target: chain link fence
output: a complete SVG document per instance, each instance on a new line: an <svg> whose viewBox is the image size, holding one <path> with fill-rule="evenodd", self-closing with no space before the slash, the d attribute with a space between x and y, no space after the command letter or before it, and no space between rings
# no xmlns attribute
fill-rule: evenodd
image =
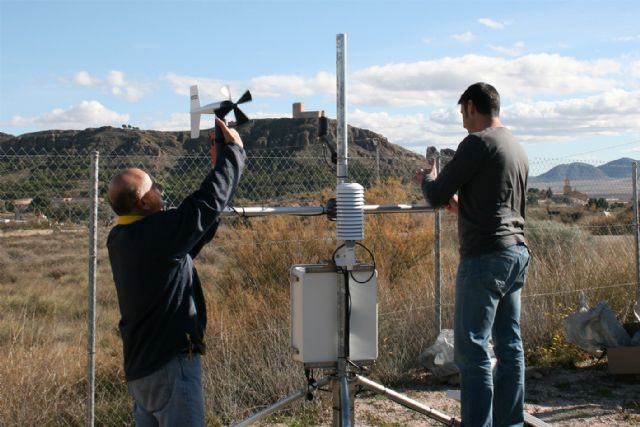
<svg viewBox="0 0 640 427"><path fill-rule="evenodd" d="M16 150L0 152L0 347L7 358L0 371L0 425L84 425L87 412L87 276L90 200L91 152L41 152ZM302 367L291 361L289 330L289 267L296 263L319 263L329 259L336 246L335 227L325 216L244 218L239 215L227 217L213 242L195 260L207 297L209 320L206 338L209 350L203 360L207 418L210 425L225 425L242 418L300 388L305 382ZM562 319L577 308L579 292L584 292L591 303L606 299L621 319L629 319L636 291L631 165L532 159L528 193L527 236L534 256L523 297L523 331L529 359L537 362L560 350L554 338L562 331ZM389 385L400 384L423 370L418 361L419 353L434 341L438 328L453 327L454 278L458 260L456 218L442 211L437 233L434 213L367 215L364 244L373 252L379 275L379 358L369 375ZM211 165L207 155L168 156L163 154L150 156L100 155L99 179L95 410L95 425L133 425L122 365L118 307L105 247L106 236L115 219L105 199L108 179L123 167L141 167L163 186L167 207L174 207L197 187ZM249 150L247 164L233 206L320 206L334 196L336 177L330 154L319 149L298 154L283 150ZM411 182L415 166L381 155L349 158L350 180L364 185L367 204L421 203L420 188ZM294 406L295 417L311 423L320 416L327 417L326 394L321 393L316 401ZM553 174L554 166L576 163L572 168ZM436 241L440 248L440 263L436 262L434 251ZM364 250L357 256L368 262L370 257ZM433 273L439 267L440 288Z"/></svg>

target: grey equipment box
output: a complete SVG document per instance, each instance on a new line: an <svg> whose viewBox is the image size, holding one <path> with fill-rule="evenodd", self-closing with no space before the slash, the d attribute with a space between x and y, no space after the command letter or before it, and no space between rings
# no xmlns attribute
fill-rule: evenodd
<svg viewBox="0 0 640 427"><path fill-rule="evenodd" d="M333 265L323 264L313 265L293 265L290 270L291 326L291 342L294 360L312 367L325 367L335 365L338 355L338 293L339 281L343 279L343 274L337 271ZM349 282L350 304L350 344L349 359L353 361L370 362L378 358L377 274L372 265L356 265L352 273L357 281L367 283L358 283L350 277Z"/></svg>

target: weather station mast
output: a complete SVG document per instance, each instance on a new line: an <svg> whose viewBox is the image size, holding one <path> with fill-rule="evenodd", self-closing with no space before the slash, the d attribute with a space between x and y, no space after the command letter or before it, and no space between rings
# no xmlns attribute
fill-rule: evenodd
<svg viewBox="0 0 640 427"><path fill-rule="evenodd" d="M333 427L349 427L355 425L354 406L356 390L367 389L386 395L389 399L447 425L460 425L459 419L447 415L362 376L363 366L375 362L378 356L377 273L373 254L359 242L364 239L364 214L410 213L431 212L436 211L428 205L391 204L387 205L365 205L364 188L358 183L348 181L347 80L346 75L347 53L347 34L337 34L336 39L337 114L336 197L325 206L313 207L236 207L226 210L223 215L239 215L244 217L278 215L314 215L325 214L336 223L336 235L337 245L330 263L293 265L290 270L291 347L293 360L303 364L307 382L304 388L237 423L235 427L249 426L300 399L313 400L315 391L329 384L332 395ZM371 263L360 262L356 256L356 247L363 247L371 258ZM312 374L314 369L323 370L327 375L317 381ZM320 117L320 133L327 131L326 118Z"/></svg>

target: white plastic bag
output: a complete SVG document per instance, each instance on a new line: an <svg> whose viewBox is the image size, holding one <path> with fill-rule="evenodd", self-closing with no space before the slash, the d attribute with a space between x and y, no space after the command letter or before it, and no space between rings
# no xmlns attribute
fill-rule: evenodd
<svg viewBox="0 0 640 427"><path fill-rule="evenodd" d="M453 375L458 374L459 370L454 361L454 332L450 329L442 329L434 344L425 349L419 357L419 363L437 377L447 377ZM489 351L492 368L496 366L496 360L492 345L490 342Z"/></svg>
<svg viewBox="0 0 640 427"><path fill-rule="evenodd" d="M567 341L576 345L582 349L594 353L611 347L628 346L630 343L630 338L626 331L618 320L606 301L601 301L593 308L588 311L585 300L581 298L581 306L578 312L571 314L564 319L564 324L565 334Z"/></svg>
<svg viewBox="0 0 640 427"><path fill-rule="evenodd" d="M456 374L460 372L454 362L454 334L452 329L442 329L434 344L425 349L419 358L422 365L432 373L435 377L445 377Z"/></svg>

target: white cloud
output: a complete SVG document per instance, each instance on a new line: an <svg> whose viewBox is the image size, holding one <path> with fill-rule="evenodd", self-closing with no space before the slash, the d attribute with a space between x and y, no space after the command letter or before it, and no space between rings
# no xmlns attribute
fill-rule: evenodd
<svg viewBox="0 0 640 427"><path fill-rule="evenodd" d="M464 135L464 130L460 124L450 123L439 123L422 113L405 115L399 114L390 114L386 112L368 112L358 109L347 114L350 125L369 129L383 135L393 142L420 151L428 145L457 144Z"/></svg>
<svg viewBox="0 0 640 427"><path fill-rule="evenodd" d="M510 47L505 47L499 46L489 45L490 48L495 51L501 53L511 56L518 56L522 51L522 50L525 46L526 45L522 42L520 41L515 43Z"/></svg>
<svg viewBox="0 0 640 427"><path fill-rule="evenodd" d="M452 35L451 37L455 40L462 43L466 43L470 42L475 38L474 34L468 31L467 32L460 34Z"/></svg>
<svg viewBox="0 0 640 427"><path fill-rule="evenodd" d="M502 116L512 129L521 135L521 139L532 141L557 140L567 140L585 136L620 135L629 132L640 132L640 92L632 92L616 89L585 98L575 98L550 102L542 101L527 104L523 103L517 103L503 109Z"/></svg>
<svg viewBox="0 0 640 427"><path fill-rule="evenodd" d="M501 117L504 124L512 130L520 141L534 143L539 142L575 140L584 137L620 135L640 132L640 91L612 90L598 95L557 101L519 102L511 105L503 106ZM421 152L429 145L455 145L463 139L466 133L462 126L459 108L455 107L439 108L428 114L391 114L387 112L368 112L358 109L349 113L348 118L350 124L377 132L387 137L390 141Z"/></svg>
<svg viewBox="0 0 640 427"><path fill-rule="evenodd" d="M636 80L636 83L640 83L640 61L635 61L631 63L627 67L629 75Z"/></svg>
<svg viewBox="0 0 640 427"><path fill-rule="evenodd" d="M173 85L175 93L182 96L189 96L189 86L197 84L199 89L201 102L206 103L208 97L213 102L222 99L221 88L227 83L230 87L234 98L238 97L244 90L249 89L254 97L277 97L285 95L306 96L321 94L335 94L336 81L335 75L325 72L318 72L314 77L308 78L296 75L269 75L255 77L244 83L236 81L228 82L223 82L219 80L187 76L182 76L172 73L168 74L164 77Z"/></svg>
<svg viewBox="0 0 640 427"><path fill-rule="evenodd" d="M179 112L170 114L169 119L158 120L142 123L143 128L156 130L163 131L185 131L190 129L190 113ZM204 118L202 121L205 122Z"/></svg>
<svg viewBox="0 0 640 427"><path fill-rule="evenodd" d="M177 95L188 97L190 93L190 86L194 85L198 85L199 95L202 103L215 102L224 99L221 89L228 84L234 97L239 91L245 89L238 89L240 85L234 81L222 81L214 79L191 76L182 76L174 73L170 73L164 76L165 80L169 81Z"/></svg>
<svg viewBox="0 0 640 427"><path fill-rule="evenodd" d="M335 75L325 72L320 72L311 78L306 78L294 75L274 75L257 77L250 80L250 86L255 92L257 96L263 96L276 97L287 94L298 96L308 96L318 94L331 94L335 93L336 84Z"/></svg>
<svg viewBox="0 0 640 427"><path fill-rule="evenodd" d="M640 61L630 62L626 59L583 60L557 54L539 53L510 58L495 56L469 55L409 63L394 63L357 70L349 74L348 97L349 106L357 108L349 112L349 124L367 128L387 136L391 141L420 151L428 145L456 145L467 132L462 128L457 99L466 87L478 81L486 81L496 85L502 96L502 118L522 141L536 142L571 140L586 136L613 135L640 131ZM294 102L296 97L335 94L335 75L327 73L319 73L311 77L299 75L274 75L258 76L247 81L222 82L218 80L168 74L165 79L172 84L175 92L186 97L191 84L198 83L204 103L221 99L220 90L224 83L230 84L235 97L249 87L255 98L288 97ZM184 130L188 128L188 114L174 114L172 119L148 127L169 130ZM267 104L258 113L248 113L253 118L290 117L290 113L271 112ZM370 112L379 107L424 108L424 112L394 114L393 110ZM524 43L516 43L513 48L524 48ZM113 82L117 83L118 75L113 75Z"/></svg>
<svg viewBox="0 0 640 427"><path fill-rule="evenodd" d="M27 117L19 116L14 116L9 122L11 126L20 127L34 127L42 129L84 129L88 127L113 126L119 126L123 123L129 122L129 114L120 114L107 108L98 101L83 101L79 104L65 109L61 108L57 108L40 116Z"/></svg>
<svg viewBox="0 0 640 427"><path fill-rule="evenodd" d="M259 112L252 112L251 114L251 118L254 119L258 119L279 118L290 118L292 117L292 113L273 112L257 111Z"/></svg>
<svg viewBox="0 0 640 427"><path fill-rule="evenodd" d="M557 97L577 93L592 94L614 89L618 87L632 87L638 80L622 72L622 63L614 60L581 60L556 54L541 53L527 55L511 59L491 56L469 55L410 63L398 63L371 67L355 72L350 78L350 102L360 105L402 107L430 106L439 107L455 103L463 89L478 81L486 81L495 85L504 99L537 96Z"/></svg>
<svg viewBox="0 0 640 427"><path fill-rule="evenodd" d="M495 29L502 29L504 28L506 23L493 20L489 18L480 18L482 19L478 19L478 22L483 25L490 28Z"/></svg>
<svg viewBox="0 0 640 427"><path fill-rule="evenodd" d="M128 81L123 72L114 70L108 73L105 79L94 78L88 72L83 70L75 74L72 79L73 82L81 86L88 87L98 87L106 88L114 95L122 99L133 102L138 101L150 92L150 85L145 83Z"/></svg>
<svg viewBox="0 0 640 427"><path fill-rule="evenodd" d="M90 76L88 72L84 71L80 71L74 75L73 80L75 83L81 86L94 86L99 85L100 81Z"/></svg>
<svg viewBox="0 0 640 427"><path fill-rule="evenodd" d="M146 129L150 129L162 131L186 131L190 129L190 113L182 112L171 113L168 119L156 120L142 123L142 127ZM280 118L291 118L291 113L267 112L253 112L249 115L251 119ZM201 129L205 129L212 128L214 125L212 115L203 115L201 118Z"/></svg>

